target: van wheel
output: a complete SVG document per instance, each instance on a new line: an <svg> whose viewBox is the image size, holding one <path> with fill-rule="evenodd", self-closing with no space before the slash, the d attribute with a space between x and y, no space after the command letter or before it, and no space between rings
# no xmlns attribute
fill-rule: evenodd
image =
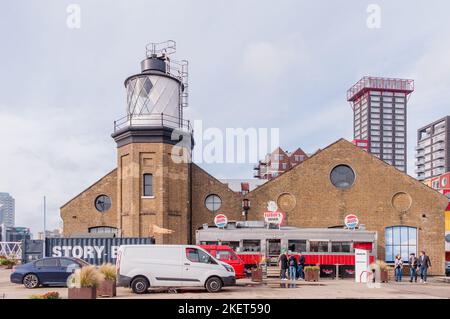
<svg viewBox="0 0 450 319"><path fill-rule="evenodd" d="M206 288L208 292L213 293L219 292L221 289L223 285L221 279L217 277L212 277L208 279L205 285Z"/></svg>
<svg viewBox="0 0 450 319"><path fill-rule="evenodd" d="M138 294L142 294L146 293L150 286L149 282L148 281L145 277L137 277L133 279L131 283L131 288L134 293Z"/></svg>

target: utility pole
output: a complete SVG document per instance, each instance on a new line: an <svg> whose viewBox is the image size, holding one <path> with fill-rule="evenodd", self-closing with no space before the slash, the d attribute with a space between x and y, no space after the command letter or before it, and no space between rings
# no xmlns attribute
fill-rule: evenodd
<svg viewBox="0 0 450 319"><path fill-rule="evenodd" d="M46 256L46 196L44 196L43 201L43 258L47 257Z"/></svg>

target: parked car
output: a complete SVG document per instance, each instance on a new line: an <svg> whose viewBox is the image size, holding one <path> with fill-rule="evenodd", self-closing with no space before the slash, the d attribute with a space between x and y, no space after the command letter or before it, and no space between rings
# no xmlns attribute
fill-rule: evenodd
<svg viewBox="0 0 450 319"><path fill-rule="evenodd" d="M243 261L233 250L230 246L224 245L198 245L205 250L214 257L219 260L228 264L234 268L236 278L238 279L245 278L245 265Z"/></svg>
<svg viewBox="0 0 450 319"><path fill-rule="evenodd" d="M204 287L210 292L218 292L225 286L234 285L236 281L234 269L229 265L216 259L200 247L191 245L121 245L118 251L116 265L118 276L118 285L124 287L130 287L134 293L141 294L147 292L150 287L169 287L173 288L184 287Z"/></svg>
<svg viewBox="0 0 450 319"><path fill-rule="evenodd" d="M89 264L82 260L77 258L67 257L52 257L50 258L45 258L30 262L26 264L20 265L14 267L10 276L10 280L12 283L23 284L25 287L30 289L39 287L41 285L65 286L68 277L76 270Z"/></svg>
<svg viewBox="0 0 450 319"><path fill-rule="evenodd" d="M446 268L445 270L446 276L450 276L450 262L446 262Z"/></svg>

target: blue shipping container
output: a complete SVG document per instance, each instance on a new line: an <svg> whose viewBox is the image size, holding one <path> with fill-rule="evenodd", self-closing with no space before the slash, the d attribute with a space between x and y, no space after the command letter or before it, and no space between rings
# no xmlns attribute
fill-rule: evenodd
<svg viewBox="0 0 450 319"><path fill-rule="evenodd" d="M96 265L100 265L108 262L115 263L118 249L121 245L133 245L154 244L154 238L48 238L46 241L46 257L74 257L82 259L91 264Z"/></svg>

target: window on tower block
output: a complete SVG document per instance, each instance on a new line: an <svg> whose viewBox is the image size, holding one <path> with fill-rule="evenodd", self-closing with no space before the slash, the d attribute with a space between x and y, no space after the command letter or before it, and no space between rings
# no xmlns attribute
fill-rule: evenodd
<svg viewBox="0 0 450 319"><path fill-rule="evenodd" d="M153 196L153 175L151 174L144 174L143 177L143 196L149 197Z"/></svg>

